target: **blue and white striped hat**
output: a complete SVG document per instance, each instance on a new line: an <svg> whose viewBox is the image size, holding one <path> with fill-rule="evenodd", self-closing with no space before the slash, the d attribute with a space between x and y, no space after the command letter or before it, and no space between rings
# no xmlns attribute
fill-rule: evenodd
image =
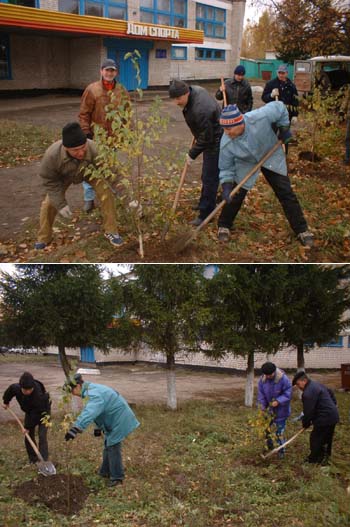
<svg viewBox="0 0 350 527"><path fill-rule="evenodd" d="M244 119L243 115L238 108L234 103L233 105L229 105L223 109L221 113L219 122L222 127L227 128L231 128L240 125L244 123Z"/></svg>

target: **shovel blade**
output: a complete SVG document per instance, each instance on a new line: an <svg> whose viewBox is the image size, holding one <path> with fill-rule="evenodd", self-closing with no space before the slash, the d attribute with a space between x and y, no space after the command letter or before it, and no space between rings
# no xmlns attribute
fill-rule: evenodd
<svg viewBox="0 0 350 527"><path fill-rule="evenodd" d="M50 461L38 461L37 464L38 472L44 476L51 476L56 475L56 469L52 462Z"/></svg>

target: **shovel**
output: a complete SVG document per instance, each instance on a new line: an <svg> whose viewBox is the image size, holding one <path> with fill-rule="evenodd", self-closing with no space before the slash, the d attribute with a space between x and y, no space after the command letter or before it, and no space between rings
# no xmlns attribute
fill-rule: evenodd
<svg viewBox="0 0 350 527"><path fill-rule="evenodd" d="M10 408L6 408L17 421L23 433L25 432L25 436L29 442L36 454L39 460L37 463L38 472L44 476L52 476L56 474L56 469L51 461L45 461L43 458L36 445L28 433L25 429L20 420L14 412Z"/></svg>
<svg viewBox="0 0 350 527"><path fill-rule="evenodd" d="M180 194L184 183L188 168L188 164L186 160L180 177L180 179L179 184L177 190L171 210L172 216L175 212L180 198ZM163 241L164 241L169 229L170 225L170 220L169 220L164 227L162 232L161 239ZM193 147L195 140L193 137L191 144L190 149Z"/></svg>
<svg viewBox="0 0 350 527"><path fill-rule="evenodd" d="M227 105L227 99L225 86L224 79L225 78L221 77L221 90L223 95L224 107L228 106Z"/></svg>
<svg viewBox="0 0 350 527"><path fill-rule="evenodd" d="M293 436L287 441L278 447L269 452L265 455L261 454L261 456L264 460L268 458L278 452L282 449L287 445L294 441L305 429L303 428L300 430Z"/></svg>
<svg viewBox="0 0 350 527"><path fill-rule="evenodd" d="M178 253L182 252L197 236L198 234L211 220L224 206L226 204L226 200L222 200L217 206L203 221L195 230L190 232L186 234L176 243L175 248L175 252ZM265 162L282 144L279 140L264 156L246 175L241 182L237 184L230 194L231 198L237 193L244 184Z"/></svg>

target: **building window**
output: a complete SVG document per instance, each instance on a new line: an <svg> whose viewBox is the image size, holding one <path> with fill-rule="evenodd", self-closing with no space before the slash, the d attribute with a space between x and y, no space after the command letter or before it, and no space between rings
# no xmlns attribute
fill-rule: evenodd
<svg viewBox="0 0 350 527"><path fill-rule="evenodd" d="M163 25L168 25L178 27L187 27L187 0L140 0L140 21L146 23L151 23Z"/></svg>
<svg viewBox="0 0 350 527"><path fill-rule="evenodd" d="M337 338L333 339L329 342L323 345L322 347L343 347L343 338L344 337L340 336Z"/></svg>
<svg viewBox="0 0 350 527"><path fill-rule="evenodd" d="M176 60L187 60L187 48L182 46L172 46L171 51L171 59Z"/></svg>
<svg viewBox="0 0 350 527"><path fill-rule="evenodd" d="M58 5L59 11L74 14L95 16L104 17L115 19L124 20L127 18L127 6L126 1L100 0L58 0Z"/></svg>
<svg viewBox="0 0 350 527"><path fill-rule="evenodd" d="M198 60L216 60L225 61L225 50L221 50L206 48L195 48L195 59Z"/></svg>
<svg viewBox="0 0 350 527"><path fill-rule="evenodd" d="M156 49L155 54L155 58L166 58L167 56L167 50L165 49Z"/></svg>
<svg viewBox="0 0 350 527"><path fill-rule="evenodd" d="M196 29L203 30L206 37L222 38L226 38L226 10L202 4L196 4Z"/></svg>
<svg viewBox="0 0 350 527"><path fill-rule="evenodd" d="M0 1L4 1L4 3L8 3L9 4L22 6L35 8L39 8L39 0L0 0Z"/></svg>
<svg viewBox="0 0 350 527"><path fill-rule="evenodd" d="M10 59L9 44L9 39L7 35L0 35L0 80L11 79Z"/></svg>

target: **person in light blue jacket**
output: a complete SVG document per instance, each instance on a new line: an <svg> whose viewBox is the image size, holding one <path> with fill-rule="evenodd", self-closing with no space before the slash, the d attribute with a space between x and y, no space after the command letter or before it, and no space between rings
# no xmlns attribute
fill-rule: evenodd
<svg viewBox="0 0 350 527"><path fill-rule="evenodd" d="M124 470L122 461L121 446L123 440L133 431L137 428L140 424L125 399L117 392L113 389L104 385L87 382L85 382L80 374L76 374L68 385L73 395L87 399L86 405L74 423L65 435L66 441L75 439L78 433L82 433L93 421L97 427L94 431L94 435L97 437L104 433L104 443L103 460L99 472L100 476L110 479L108 486L111 487L122 484L124 477Z"/></svg>
<svg viewBox="0 0 350 527"><path fill-rule="evenodd" d="M230 105L223 109L219 121L224 130L220 145L219 168L219 175L223 197L227 202L223 209L218 222L218 240L223 241L229 241L233 222L241 207L248 191L254 186L259 173L258 169L231 199L230 194L236 185L241 182L244 177L271 149L279 139L285 144L289 142L292 136L289 129L289 118L287 109L282 102L277 101L255 110L242 114L236 105ZM262 166L261 171L272 188L281 204L286 217L298 240L302 245L311 247L313 243L313 235L309 230L299 202L293 190L288 176L285 153L281 145L267 160ZM277 129L278 137L272 128Z"/></svg>

